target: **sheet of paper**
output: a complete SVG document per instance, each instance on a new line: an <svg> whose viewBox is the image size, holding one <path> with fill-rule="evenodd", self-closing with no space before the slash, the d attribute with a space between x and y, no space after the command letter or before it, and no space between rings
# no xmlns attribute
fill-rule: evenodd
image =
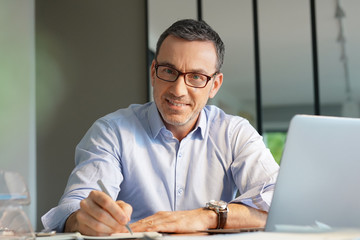
<svg viewBox="0 0 360 240"><path fill-rule="evenodd" d="M124 239L142 238L145 236L152 238L160 237L163 236L159 233L155 232L134 232L133 234L129 233L119 233L113 234L110 236L103 238L105 237L100 237L87 236L83 236L85 240L86 239Z"/></svg>
<svg viewBox="0 0 360 240"><path fill-rule="evenodd" d="M94 239L103 239L105 240L110 239L108 240L117 239L127 239L142 238L146 236L153 238L161 237L162 236L160 233L154 232L136 232L132 234L128 233L118 233L108 236L103 236L99 237L95 236L89 236L83 235L79 233L59 233L52 236L37 237L36 239L39 240L76 240L87 239L91 240Z"/></svg>

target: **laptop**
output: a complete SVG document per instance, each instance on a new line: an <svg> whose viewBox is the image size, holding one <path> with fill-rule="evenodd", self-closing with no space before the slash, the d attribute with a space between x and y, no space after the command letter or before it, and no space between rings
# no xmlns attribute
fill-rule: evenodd
<svg viewBox="0 0 360 240"><path fill-rule="evenodd" d="M281 162L280 169L271 206L268 215L265 231L301 231L331 228L360 228L360 119L350 118L303 115L297 115L291 120Z"/></svg>
<svg viewBox="0 0 360 240"><path fill-rule="evenodd" d="M273 232L316 232L342 228L360 228L360 119L306 115L297 115L291 120L281 161L279 173L265 229L258 228L230 229L209 229L208 233L233 233L258 231Z"/></svg>

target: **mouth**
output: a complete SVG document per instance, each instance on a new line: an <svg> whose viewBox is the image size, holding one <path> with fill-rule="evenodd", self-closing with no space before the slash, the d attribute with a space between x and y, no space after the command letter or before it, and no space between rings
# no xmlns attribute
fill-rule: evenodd
<svg viewBox="0 0 360 240"><path fill-rule="evenodd" d="M177 109L182 108L188 106L188 104L182 102L176 101L170 99L166 99L167 102L170 107L177 108Z"/></svg>
<svg viewBox="0 0 360 240"><path fill-rule="evenodd" d="M186 106L186 104L178 102L173 101L168 99L167 101L171 104L175 106L180 106L178 107L185 106Z"/></svg>

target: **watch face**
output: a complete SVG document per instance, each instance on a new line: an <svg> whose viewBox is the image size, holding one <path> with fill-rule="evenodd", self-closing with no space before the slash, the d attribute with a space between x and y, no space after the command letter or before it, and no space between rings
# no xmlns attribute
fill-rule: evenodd
<svg viewBox="0 0 360 240"><path fill-rule="evenodd" d="M210 207L216 207L220 209L226 209L228 204L227 203L227 202L221 200L219 201L214 200L210 200L208 204L207 202L207 206Z"/></svg>

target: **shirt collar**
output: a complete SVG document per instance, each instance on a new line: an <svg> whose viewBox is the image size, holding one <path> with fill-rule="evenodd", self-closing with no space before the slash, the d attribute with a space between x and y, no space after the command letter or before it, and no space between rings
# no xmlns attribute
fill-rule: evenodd
<svg viewBox="0 0 360 240"><path fill-rule="evenodd" d="M203 108L200 113L200 114L195 131L197 131L197 129L200 129L201 136L202 140L204 138L207 125L207 115L205 109L206 108Z"/></svg>
<svg viewBox="0 0 360 240"><path fill-rule="evenodd" d="M155 103L153 101L149 108L148 114L148 118L152 136L154 138L156 138L162 128L165 128L165 126L161 118Z"/></svg>
<svg viewBox="0 0 360 240"><path fill-rule="evenodd" d="M155 138L157 137L161 130L161 129L166 128L164 124L156 106L155 102L152 102L152 103L149 108L148 114L148 118L151 131L152 137ZM202 140L205 137L207 113L206 115L205 109L201 109L200 115L195 128L192 132L194 133L200 131L201 136Z"/></svg>

